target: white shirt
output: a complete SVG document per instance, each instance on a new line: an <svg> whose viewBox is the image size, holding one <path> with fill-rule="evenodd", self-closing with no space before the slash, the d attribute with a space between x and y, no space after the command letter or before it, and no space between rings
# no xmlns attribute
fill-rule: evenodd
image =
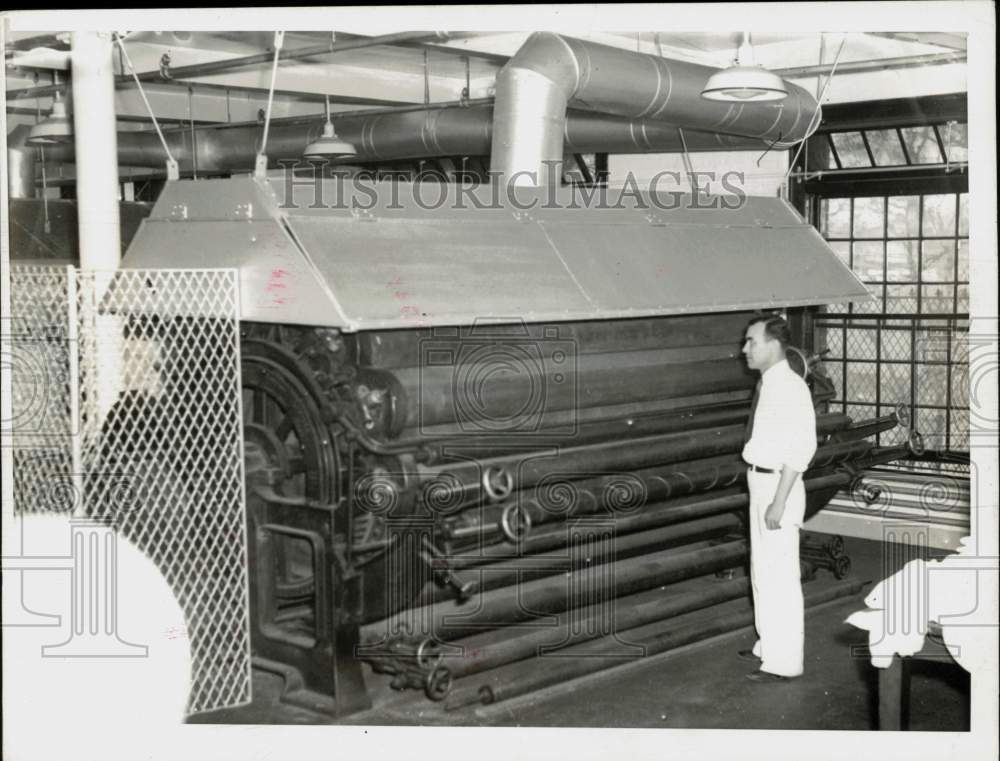
<svg viewBox="0 0 1000 761"><path fill-rule="evenodd" d="M762 373L760 392L753 420L752 435L742 451L742 458L750 464L779 471L786 465L796 472L805 472L816 451L816 419L811 394L804 380L789 367L787 361L782 360Z"/></svg>

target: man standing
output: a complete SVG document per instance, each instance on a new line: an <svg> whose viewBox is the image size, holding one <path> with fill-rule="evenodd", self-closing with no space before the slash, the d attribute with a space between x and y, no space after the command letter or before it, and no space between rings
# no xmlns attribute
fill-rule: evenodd
<svg viewBox="0 0 1000 761"><path fill-rule="evenodd" d="M816 451L816 423L811 394L804 380L789 367L785 356L790 337L788 323L778 315L761 315L752 320L746 331L743 352L749 367L762 373L751 422L750 435L741 455L749 465L747 476L750 498L749 525L751 552L751 579L757 640L752 650L740 651L740 658L760 661L759 670L746 676L757 682L778 682L799 676L803 673L804 611L799 560L799 530L805 514L805 491L802 477Z"/></svg>

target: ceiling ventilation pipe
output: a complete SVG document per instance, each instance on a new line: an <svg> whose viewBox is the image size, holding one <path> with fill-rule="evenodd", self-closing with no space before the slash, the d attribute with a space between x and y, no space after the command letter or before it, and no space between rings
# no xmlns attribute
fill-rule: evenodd
<svg viewBox="0 0 1000 761"><path fill-rule="evenodd" d="M339 136L356 147L357 155L352 161L381 161L464 155L484 155L489 154L494 120L491 106L403 112L333 119ZM677 128L665 122L649 122L596 113L571 111L565 123L561 143L568 152L582 153L599 152L623 153L674 152L682 150ZM193 141L191 130L168 131L163 134L182 171L191 171L194 167L192 145L196 146L198 170L203 173L252 171L260 134L260 125L233 127L205 127L195 130ZM117 133L118 165L161 169L167 159L155 132L126 131ZM319 121L312 124L275 125L269 134L268 155L271 160L300 159L306 146L321 135L323 126ZM11 198L33 197L35 149L24 144L27 126L21 139L15 140L19 132L12 132L8 142ZM690 151L746 150L764 148L768 144L761 140L685 130L684 136ZM45 147L46 162L71 163L76 156L73 143Z"/></svg>
<svg viewBox="0 0 1000 761"><path fill-rule="evenodd" d="M649 122L663 121L682 128L753 138L766 142L793 143L805 138L819 105L805 89L788 83L788 97L781 101L754 103L726 103L702 99L701 92L715 68L637 53L546 32L533 33L497 76L492 142L491 169L522 185L544 185L548 176L560 176L553 169L563 158L567 107L574 107Z"/></svg>

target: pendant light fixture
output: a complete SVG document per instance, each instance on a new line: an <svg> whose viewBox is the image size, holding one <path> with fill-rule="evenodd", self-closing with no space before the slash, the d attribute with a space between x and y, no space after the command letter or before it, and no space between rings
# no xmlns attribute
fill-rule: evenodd
<svg viewBox="0 0 1000 761"><path fill-rule="evenodd" d="M326 119L321 136L307 146L303 153L303 157L308 160L328 160L341 157L357 156L357 152L354 146L337 136L331 120L329 96L326 96Z"/></svg>
<svg viewBox="0 0 1000 761"><path fill-rule="evenodd" d="M43 145L50 145L69 142L73 141L73 131L72 124L67 114L65 102L61 98L58 89L55 93L51 111L48 117L34 125L30 130L26 140L27 144L36 146ZM59 82L54 78L53 85Z"/></svg>
<svg viewBox="0 0 1000 761"><path fill-rule="evenodd" d="M786 84L778 75L755 63L749 32L745 31L733 65L712 75L701 92L702 97L710 100L734 102L755 102L780 100L788 96Z"/></svg>

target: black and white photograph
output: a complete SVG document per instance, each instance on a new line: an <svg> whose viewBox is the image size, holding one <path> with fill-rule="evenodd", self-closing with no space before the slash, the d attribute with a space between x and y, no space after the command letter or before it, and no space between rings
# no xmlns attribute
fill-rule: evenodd
<svg viewBox="0 0 1000 761"><path fill-rule="evenodd" d="M388 6L5 11L0 17L4 69L1 335L3 759L425 759L721 759L996 758L998 754L998 346L994 2L933 2Z"/></svg>

